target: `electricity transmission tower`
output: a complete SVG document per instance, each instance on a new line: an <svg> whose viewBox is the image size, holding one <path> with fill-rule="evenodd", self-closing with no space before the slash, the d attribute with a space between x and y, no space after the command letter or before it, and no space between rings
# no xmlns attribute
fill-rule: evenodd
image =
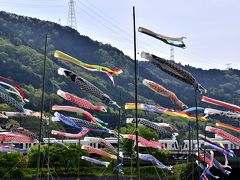
<svg viewBox="0 0 240 180"><path fill-rule="evenodd" d="M226 68L226 70L232 69L231 68L231 63L227 63L229 64L225 64Z"/></svg>
<svg viewBox="0 0 240 180"><path fill-rule="evenodd" d="M76 18L75 11L75 1L73 0L69 0L68 5L69 6L68 13L67 26L71 27L72 28L77 30Z"/></svg>

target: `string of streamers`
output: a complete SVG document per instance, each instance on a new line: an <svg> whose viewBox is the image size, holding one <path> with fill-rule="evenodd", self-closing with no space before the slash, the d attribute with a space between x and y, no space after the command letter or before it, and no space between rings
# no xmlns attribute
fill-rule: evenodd
<svg viewBox="0 0 240 180"><path fill-rule="evenodd" d="M122 69L119 68L112 70L110 68L102 66L89 64L83 62L71 56L60 51L56 50L54 54L54 57L70 62L83 68L90 71L96 71L105 73L110 79L114 86L114 80L113 75L118 75L122 73L123 72Z"/></svg>
<svg viewBox="0 0 240 180"><path fill-rule="evenodd" d="M10 133L6 133L4 134L0 134L0 141L7 142L17 142L21 143L25 142L26 143L31 143L36 142L38 141L24 135Z"/></svg>
<svg viewBox="0 0 240 180"><path fill-rule="evenodd" d="M157 159L153 156L149 154L143 154L139 153L139 159L146 161L149 161L156 165L158 168L170 170L172 169L172 166L167 166L162 163Z"/></svg>
<svg viewBox="0 0 240 180"><path fill-rule="evenodd" d="M143 84L149 88L157 93L169 98L172 102L176 104L182 108L188 108L183 102L179 100L175 94L162 86L152 81L145 79L143 80Z"/></svg>
<svg viewBox="0 0 240 180"><path fill-rule="evenodd" d="M117 157L116 155L113 155L104 151L100 149L94 148L90 146L86 146L84 145L80 147L82 148L80 149L83 149L90 152L100 155L100 156L112 159L115 159L116 161Z"/></svg>
<svg viewBox="0 0 240 180"><path fill-rule="evenodd" d="M4 111L0 112L1 113L7 116L7 117L14 118L22 118L31 117L35 117L40 119L41 117L41 113L39 112L35 112L31 110L27 109L24 109L24 112L10 112ZM42 120L48 120L49 118L45 115L43 114L42 118L44 119Z"/></svg>
<svg viewBox="0 0 240 180"><path fill-rule="evenodd" d="M81 131L77 134L67 133L59 131L53 130L52 129L51 134L58 136L71 138L78 139L82 138L83 136L87 134L90 130L91 129L85 129Z"/></svg>
<svg viewBox="0 0 240 180"><path fill-rule="evenodd" d="M222 137L223 138L224 138L235 144L239 146L240 144L240 138L234 136L220 129L214 127L208 126L207 127L206 125L205 130L216 134Z"/></svg>
<svg viewBox="0 0 240 180"><path fill-rule="evenodd" d="M16 110L20 112L24 112L24 110L22 104L21 104L13 98L10 96L2 92L0 92L0 102L5 103L12 107Z"/></svg>
<svg viewBox="0 0 240 180"><path fill-rule="evenodd" d="M193 86L195 89L202 93L202 92L206 93L207 91L202 85L198 83L194 77L193 78L192 74L182 68L173 61L167 60L164 59L156 56L155 55L144 52L142 52L141 55L141 57L146 59L148 60L163 71L176 78L188 84Z"/></svg>
<svg viewBox="0 0 240 180"><path fill-rule="evenodd" d="M236 157L236 156L232 150L226 149L219 144L219 143L211 141L212 140L206 137L201 134L199 134L199 139L203 140L205 143L205 145L211 146L212 147L219 152L227 155L232 157Z"/></svg>
<svg viewBox="0 0 240 180"><path fill-rule="evenodd" d="M96 123L96 121L94 117L88 112L80 108L75 107L71 106L64 106L54 105L53 107L52 105L52 110L57 111L61 111L74 112L79 113L83 115L89 120L94 123Z"/></svg>
<svg viewBox="0 0 240 180"><path fill-rule="evenodd" d="M194 116L192 116L183 111L177 111L166 108L160 106L156 106L152 105L138 103L137 105L137 109L142 110L144 110L152 112L161 113L159 114L164 114L175 117L180 117L185 118L189 120L195 121L196 119L196 117ZM135 103L125 103L125 109L135 109ZM206 117L200 117L199 115L198 120L206 123L207 119Z"/></svg>
<svg viewBox="0 0 240 180"><path fill-rule="evenodd" d="M20 127L16 125L12 125L8 126L4 125L1 125L1 128L7 130L7 131L11 131L12 133L24 135L33 139L38 139L38 136L32 132L22 127Z"/></svg>
<svg viewBox="0 0 240 180"><path fill-rule="evenodd" d="M148 120L143 118L138 118L138 123L143 125L154 130L159 134L164 135L170 137L174 137L178 135L178 133L172 133L170 130L169 132L169 128L165 129L167 128L163 128L166 126L163 127ZM127 118L126 121L126 123L136 123L136 118Z"/></svg>
<svg viewBox="0 0 240 180"><path fill-rule="evenodd" d="M229 111L223 111L215 109L207 108L205 108L204 113L208 115L214 115L214 116L218 115L220 116L229 118L234 119L240 121L240 113L237 113Z"/></svg>
<svg viewBox="0 0 240 180"><path fill-rule="evenodd" d="M62 91L63 90L59 90L58 89L57 94L64 99L77 105L86 109L93 110L101 111L103 112L107 112L106 108L103 106L96 106L94 105L89 101L85 99L79 97L70 93Z"/></svg>
<svg viewBox="0 0 240 180"><path fill-rule="evenodd" d="M118 154L117 150L107 141L105 139L93 137L86 137L85 140L89 141L87 142L95 143L103 145L113 152L114 154Z"/></svg>
<svg viewBox="0 0 240 180"><path fill-rule="evenodd" d="M15 86L18 90L21 95L23 100L25 101L26 98L24 93L20 85L16 82L11 79L1 76L0 75L0 80L3 80L8 82Z"/></svg>
<svg viewBox="0 0 240 180"><path fill-rule="evenodd" d="M156 33L148 29L141 27L139 27L138 32L141 32L145 34L155 38L162 41L163 42L169 45L175 46L176 47L185 48L186 46L183 41L184 38L187 38L185 37L181 37L177 38L169 37L159 34Z"/></svg>
<svg viewBox="0 0 240 180"><path fill-rule="evenodd" d="M239 133L240 132L240 128L236 127L223 123L219 121L217 123L216 121L216 126L219 127L227 128L228 129Z"/></svg>
<svg viewBox="0 0 240 180"><path fill-rule="evenodd" d="M20 93L18 89L17 89L13 86L7 83L0 81L0 83L2 86L1 85L1 90L4 91L5 94L7 91L8 95L12 94L15 95L20 98L23 103L28 102L29 102L29 100L25 98L24 100L23 97L21 93Z"/></svg>
<svg viewBox="0 0 240 180"><path fill-rule="evenodd" d="M240 112L240 107L236 105L225 102L211 98L210 98L206 96L202 96L202 97L201 101L205 102L219 106L234 110L235 111Z"/></svg>
<svg viewBox="0 0 240 180"><path fill-rule="evenodd" d="M165 148L165 144L154 141L149 141L144 138L140 136L138 136L138 141L140 145L140 146L145 147L149 147L154 148L161 149ZM120 135L124 138L130 139L136 142L136 135L130 134L122 134Z"/></svg>
<svg viewBox="0 0 240 180"><path fill-rule="evenodd" d="M81 90L85 91L85 92L94 96L100 99L105 103L111 106L117 106L115 107L120 108L120 106L118 106L116 102L111 99L108 95L104 93L94 85L92 84L88 81L74 73L68 70L61 68L58 69L58 74L70 78L71 80L72 81L79 86Z"/></svg>
<svg viewBox="0 0 240 180"><path fill-rule="evenodd" d="M107 167L109 166L110 162L102 161L92 158L85 156L81 156L81 160L82 159L95 164L100 165Z"/></svg>

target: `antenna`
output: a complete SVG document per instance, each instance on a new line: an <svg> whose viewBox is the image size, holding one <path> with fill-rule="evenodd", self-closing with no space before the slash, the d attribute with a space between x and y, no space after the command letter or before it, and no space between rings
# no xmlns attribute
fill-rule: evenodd
<svg viewBox="0 0 240 180"><path fill-rule="evenodd" d="M73 0L69 0L68 4L69 8L68 13L67 26L71 27L72 28L77 30L76 18L75 11L75 1Z"/></svg>
<svg viewBox="0 0 240 180"><path fill-rule="evenodd" d="M171 46L170 51L170 60L173 60L174 62L174 48L175 47Z"/></svg>
<svg viewBox="0 0 240 180"><path fill-rule="evenodd" d="M229 64L225 64L226 68L226 70L232 69L231 68L231 63L227 63Z"/></svg>
<svg viewBox="0 0 240 180"><path fill-rule="evenodd" d="M61 25L61 18L58 19L58 24Z"/></svg>

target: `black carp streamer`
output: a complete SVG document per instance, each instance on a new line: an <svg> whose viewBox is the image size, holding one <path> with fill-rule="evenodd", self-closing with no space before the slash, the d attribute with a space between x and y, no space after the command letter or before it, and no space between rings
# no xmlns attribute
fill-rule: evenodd
<svg viewBox="0 0 240 180"><path fill-rule="evenodd" d="M193 78L192 74L182 68L175 63L175 62L158 57L152 54L146 53L147 52L142 52L141 55L141 57L146 59L148 60L163 71L176 78L190 85L191 85L197 90L202 93L202 92L206 93L207 91L202 85L198 83L194 77Z"/></svg>

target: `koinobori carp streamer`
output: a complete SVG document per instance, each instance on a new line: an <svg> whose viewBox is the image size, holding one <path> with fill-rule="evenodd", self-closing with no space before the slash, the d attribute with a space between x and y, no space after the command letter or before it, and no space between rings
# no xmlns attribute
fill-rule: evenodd
<svg viewBox="0 0 240 180"><path fill-rule="evenodd" d="M56 135L56 136L67 137L76 139L80 139L81 138L85 135L91 130L89 129L85 129L81 131L77 134L67 133L59 131L53 130L52 129L51 134Z"/></svg>
<svg viewBox="0 0 240 180"><path fill-rule="evenodd" d="M110 162L102 161L92 158L86 156L82 156L81 159L85 160L92 163L99 165L104 165L102 166L109 167L107 166L111 163Z"/></svg>
<svg viewBox="0 0 240 180"><path fill-rule="evenodd" d="M187 108L187 105L185 104L177 98L176 94L172 92L160 85L152 81L145 79L143 80L143 84L149 88L157 93L158 93L164 96L169 98L172 102L176 104L182 108Z"/></svg>
<svg viewBox="0 0 240 180"><path fill-rule="evenodd" d="M107 112L106 107L102 106L96 106L94 105L89 101L83 98L81 98L77 96L67 92L61 91L63 90L59 90L58 89L57 94L64 99L77 105L84 108L91 110L95 110L105 112Z"/></svg>
<svg viewBox="0 0 240 180"><path fill-rule="evenodd" d="M96 121L94 117L88 112L80 108L79 108L72 106L64 106L54 105L53 107L52 105L52 110L57 111L61 111L74 112L79 113L83 115L88 119L94 123L96 123Z"/></svg>
<svg viewBox="0 0 240 180"><path fill-rule="evenodd" d="M145 161L149 161L151 162L159 168L164 169L171 170L172 168L172 166L167 166L165 165L153 156L149 154L143 154L139 153L139 157L140 159Z"/></svg>
<svg viewBox="0 0 240 180"><path fill-rule="evenodd" d="M185 48L186 46L183 41L183 39L186 37L180 37L176 38L164 36L165 35L158 34L148 29L141 27L139 27L138 31L148 35L162 41L163 42L169 45L171 45L176 47Z"/></svg>
<svg viewBox="0 0 240 180"><path fill-rule="evenodd" d="M117 157L116 155L113 155L104 151L100 149L94 148L90 146L86 146L85 145L81 146L81 149L87 150L88 151L99 155L107 158L115 159L116 161Z"/></svg>
<svg viewBox="0 0 240 180"><path fill-rule="evenodd" d="M197 90L201 92L205 92L206 93L207 91L202 85L198 83L196 79L192 76L192 74L182 68L174 62L169 60L164 59L156 56L155 55L144 52L142 52L141 55L141 57L146 59L148 60L163 71L176 78L190 85L191 85Z"/></svg>
<svg viewBox="0 0 240 180"><path fill-rule="evenodd" d="M102 66L89 64L83 62L73 57L58 50L56 50L54 54L54 57L70 62L83 68L90 71L96 71L105 73L111 80L114 85L114 82L113 75L118 75L122 73L122 69L119 68L112 70L110 68Z"/></svg>
<svg viewBox="0 0 240 180"><path fill-rule="evenodd" d="M88 81L74 73L74 72L61 68L58 69L58 74L70 78L74 83L78 85L79 88L87 93L92 95L100 99L105 103L111 106L115 106L119 108L121 107L119 106L118 106L116 102L111 99L108 95L104 93L94 85Z"/></svg>
<svg viewBox="0 0 240 180"><path fill-rule="evenodd" d="M212 115L214 116L218 115L224 117L225 117L233 119L238 120L240 121L240 113L233 112L229 111L223 111L215 109L209 108L205 108L204 113L208 115Z"/></svg>
<svg viewBox="0 0 240 180"><path fill-rule="evenodd" d="M5 103L12 107L16 110L20 112L24 112L24 110L22 104L21 104L13 98L10 96L2 92L0 92L0 102Z"/></svg>
<svg viewBox="0 0 240 180"><path fill-rule="evenodd" d="M153 148L162 149L166 146L165 145L161 143L152 141L149 141L144 138L140 136L138 136L138 142L139 142L141 146L145 147L149 147ZM130 139L136 142L136 135L130 134L122 134L121 136L124 138Z"/></svg>
<svg viewBox="0 0 240 180"><path fill-rule="evenodd" d="M103 145L113 152L115 154L117 154L118 153L116 149L110 144L112 143L110 143L104 139L100 138L92 137L86 137L86 139L84 139L92 143L95 143Z"/></svg>
<svg viewBox="0 0 240 180"><path fill-rule="evenodd" d="M174 137L178 135L178 133L174 133L170 131L165 128L158 125L146 119L142 118L138 118L138 123L143 125L154 130L158 133L162 135L164 135L168 137ZM126 123L136 123L136 119L134 118L127 118L126 121Z"/></svg>
<svg viewBox="0 0 240 180"><path fill-rule="evenodd" d="M202 99L200 99L204 102L205 102L219 106L234 110L235 111L240 112L240 107L236 105L229 103L218 100L211 98L210 98L206 96L202 96Z"/></svg>
<svg viewBox="0 0 240 180"><path fill-rule="evenodd" d="M227 129L240 133L240 128L226 124L219 121L220 122L216 122L216 126L219 127L227 128Z"/></svg>
<svg viewBox="0 0 240 180"><path fill-rule="evenodd" d="M224 138L239 146L240 144L240 138L234 136L229 133L225 132L225 131L214 127L208 126L206 126L205 130L216 134L222 137L223 138Z"/></svg>
<svg viewBox="0 0 240 180"><path fill-rule="evenodd" d="M151 111L149 112L154 112L162 114L165 114L171 116L175 116L185 118L189 120L196 120L196 117L194 116L192 116L183 111L177 111L170 109L159 106L157 106L145 104L138 103L137 105L137 109L142 110ZM135 109L135 103L125 103L125 109ZM198 119L199 121L206 122L207 120L207 118L199 116Z"/></svg>

